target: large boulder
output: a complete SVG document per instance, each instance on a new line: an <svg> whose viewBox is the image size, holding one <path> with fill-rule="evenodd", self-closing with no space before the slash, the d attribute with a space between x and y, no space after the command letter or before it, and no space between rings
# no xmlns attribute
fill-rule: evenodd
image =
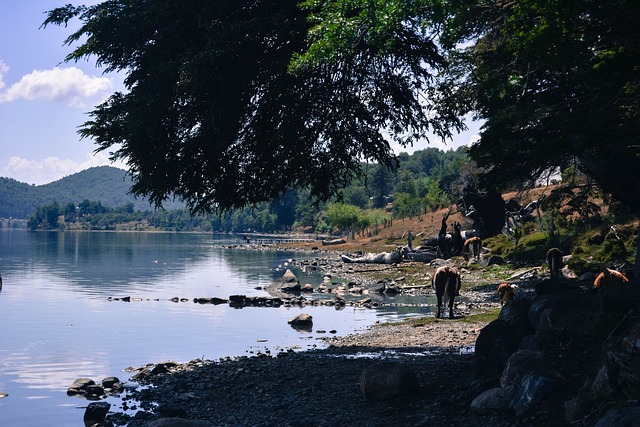
<svg viewBox="0 0 640 427"><path fill-rule="evenodd" d="M504 368L509 357L517 350L518 344L518 337L514 327L509 324L505 321L500 319L496 319L485 326L480 332L476 340L475 347L475 358L478 371L481 375L494 376L499 376Z"/></svg>
<svg viewBox="0 0 640 427"><path fill-rule="evenodd" d="M508 407L513 397L515 390L513 387L509 388L497 387L486 390L476 397L471 403L470 408L472 412L483 414L494 412L500 412Z"/></svg>
<svg viewBox="0 0 640 427"><path fill-rule="evenodd" d="M529 309L533 300L530 298L522 297L524 298L517 298L506 304L502 308L498 317L499 319L504 321L513 327L519 342L523 338L533 333L534 331L529 321L528 316Z"/></svg>
<svg viewBox="0 0 640 427"><path fill-rule="evenodd" d="M640 415L640 407L627 407L625 408L608 410L600 419L594 427L635 427L639 425Z"/></svg>
<svg viewBox="0 0 640 427"><path fill-rule="evenodd" d="M518 386L527 375L545 375L548 371L547 367L551 362L547 358L543 352L524 350L519 350L512 354L506 364L501 376L500 383L502 387Z"/></svg>
<svg viewBox="0 0 640 427"><path fill-rule="evenodd" d="M91 425L103 422L112 404L104 401L98 402L93 402L88 405L85 411L84 416L84 421L86 425Z"/></svg>
<svg viewBox="0 0 640 427"><path fill-rule="evenodd" d="M544 399L553 394L560 384L557 379L541 376L528 375L523 378L521 383L517 388L509 405L510 407L517 415L530 409L539 406Z"/></svg>
<svg viewBox="0 0 640 427"><path fill-rule="evenodd" d="M298 331L307 332L311 332L313 327L313 317L310 315L305 313L301 313L288 321L289 325L293 328Z"/></svg>
<svg viewBox="0 0 640 427"><path fill-rule="evenodd" d="M369 401L383 401L393 399L402 396L416 394L420 389L419 381L415 373L405 365L397 363L387 362L381 362L367 367L362 373L360 377L360 388L365 399Z"/></svg>
<svg viewBox="0 0 640 427"><path fill-rule="evenodd" d="M282 277L281 277L266 287L266 291L272 296L280 297L287 296L283 294L289 294L294 293L296 294L301 292L302 287L296 275L289 269L287 269Z"/></svg>

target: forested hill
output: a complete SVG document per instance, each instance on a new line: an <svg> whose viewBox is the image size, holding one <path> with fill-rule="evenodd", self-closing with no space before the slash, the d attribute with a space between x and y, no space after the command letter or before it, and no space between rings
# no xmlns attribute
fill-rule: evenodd
<svg viewBox="0 0 640 427"><path fill-rule="evenodd" d="M104 206L115 207L133 203L136 210L152 210L147 200L136 199L128 193L132 183L130 179L122 169L106 166L101 166L88 169L48 184L37 186L19 182L13 179L0 177L0 218L10 218L27 219L35 210L37 206L58 202L62 206L70 202L76 205L85 200L100 201ZM179 205L168 203L166 207L170 209L179 207Z"/></svg>

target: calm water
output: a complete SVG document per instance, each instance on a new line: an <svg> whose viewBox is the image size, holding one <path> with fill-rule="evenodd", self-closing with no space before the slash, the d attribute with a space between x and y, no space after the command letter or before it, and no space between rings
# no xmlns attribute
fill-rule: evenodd
<svg viewBox="0 0 640 427"><path fill-rule="evenodd" d="M289 259L305 255L288 252L220 248L221 240L210 235L147 233L76 233L0 231L0 270L4 285L0 295L0 392L9 394L0 400L0 426L84 426L82 419L88 401L66 396L66 390L77 377L88 377L98 381L107 376L128 380L127 367L170 360L185 362L195 358L217 359L226 356L249 355L269 349L272 353L294 346L301 349L322 345L319 330L337 330L341 336L380 321L400 316L393 309L373 310L350 308L339 310L328 307L286 308L231 308L227 305L202 305L191 302L196 297L227 297L234 294L267 296L261 289L283 273L275 270ZM301 333L291 328L286 321L304 311L314 317L314 333ZM322 276L308 276L296 271L301 281L318 284ZM130 295L132 302L109 300ZM417 314L426 307L412 310L401 315ZM186 298L189 302L171 302L173 297ZM113 408L120 405L118 400L110 400Z"/></svg>

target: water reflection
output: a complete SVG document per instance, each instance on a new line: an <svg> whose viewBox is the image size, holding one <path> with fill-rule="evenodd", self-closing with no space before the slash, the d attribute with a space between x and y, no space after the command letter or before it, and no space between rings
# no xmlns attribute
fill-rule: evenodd
<svg viewBox="0 0 640 427"><path fill-rule="evenodd" d="M303 349L322 345L320 330L348 334L384 319L416 314L400 304L401 299L383 297L383 301L399 303L376 311L348 306L340 310L331 307L231 308L227 305L193 303L193 298L214 297L226 298L231 295L267 296L263 288L274 279L274 268L300 253L222 248L213 236L158 233L29 232L0 230L0 269L4 286L0 296L2 323L0 330L0 396L10 395L0 400L0 425L81 425L82 414L66 395L66 390L77 377L87 377L99 380L107 376L129 377L123 370L127 367L169 360L184 362L197 357L214 359L296 347ZM290 327L288 321L303 311L313 316L313 329L303 334ZM318 284L322 276L295 271L302 281ZM108 297L131 297L130 302L116 301ZM335 298L332 294L320 295L313 293L312 298Z"/></svg>

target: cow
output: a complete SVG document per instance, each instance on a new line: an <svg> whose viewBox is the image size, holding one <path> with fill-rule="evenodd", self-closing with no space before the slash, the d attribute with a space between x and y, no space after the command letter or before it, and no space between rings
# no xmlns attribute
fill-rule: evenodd
<svg viewBox="0 0 640 427"><path fill-rule="evenodd" d="M472 257L479 261L480 259L480 254L482 246L482 241L480 237L475 236L468 239L464 242L462 253L467 262Z"/></svg>
<svg viewBox="0 0 640 427"><path fill-rule="evenodd" d="M559 249L554 247L548 250L546 254L546 262L548 267L550 271L551 279L559 279L559 272L561 267L562 261L562 253Z"/></svg>
<svg viewBox="0 0 640 427"><path fill-rule="evenodd" d="M605 270L598 275L594 281L593 288L599 288L604 285L612 283L628 283L629 279L622 273L613 269L605 268Z"/></svg>
<svg viewBox="0 0 640 427"><path fill-rule="evenodd" d="M453 312L454 298L459 295L461 284L461 279L458 271L454 268L446 266L437 268L432 279L432 287L436 290L437 306L436 318L442 317L442 312L443 300L446 296L448 300L449 312L449 318L454 318Z"/></svg>
<svg viewBox="0 0 640 427"><path fill-rule="evenodd" d="M515 286L508 283L503 283L498 286L498 293L499 299L501 306L512 301L515 296Z"/></svg>

